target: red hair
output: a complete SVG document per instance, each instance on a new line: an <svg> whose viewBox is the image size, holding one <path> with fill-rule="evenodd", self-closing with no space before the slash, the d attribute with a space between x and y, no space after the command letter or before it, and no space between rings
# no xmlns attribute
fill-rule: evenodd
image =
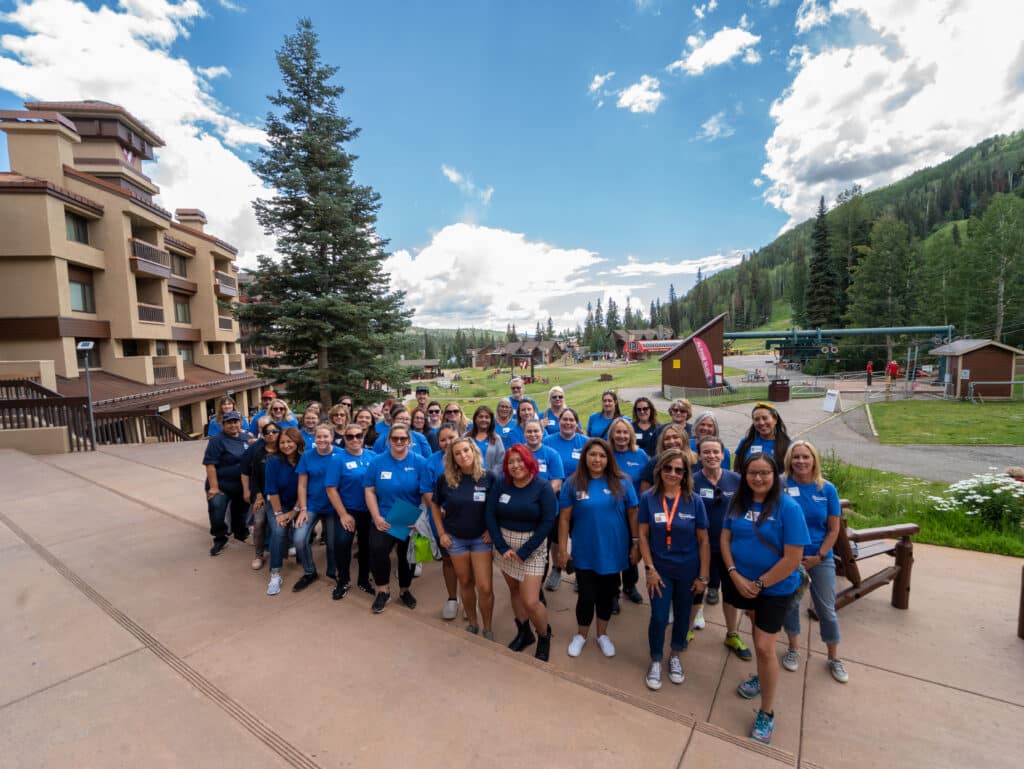
<svg viewBox="0 0 1024 769"><path fill-rule="evenodd" d="M536 477L539 472L539 465L532 452L523 444L515 444L506 450L503 461L503 471L504 479L506 484L511 484L512 480L509 474L508 467L508 461L510 456L514 454L520 457L524 464L526 469L530 476L531 480Z"/></svg>

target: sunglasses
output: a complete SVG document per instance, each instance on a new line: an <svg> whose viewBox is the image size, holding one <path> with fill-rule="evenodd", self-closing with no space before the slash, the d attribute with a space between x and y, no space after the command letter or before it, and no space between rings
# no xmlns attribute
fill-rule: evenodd
<svg viewBox="0 0 1024 769"><path fill-rule="evenodd" d="M347 440L355 440L364 438L362 433L350 433L343 436Z"/></svg>
<svg viewBox="0 0 1024 769"><path fill-rule="evenodd" d="M266 436L273 435L278 435L281 431L276 429L272 429L270 430L265 430L263 434Z"/></svg>
<svg viewBox="0 0 1024 769"><path fill-rule="evenodd" d="M430 414L438 414L442 413L440 409L428 409L427 413Z"/></svg>
<svg viewBox="0 0 1024 769"><path fill-rule="evenodd" d="M390 442L396 444L409 442L409 437L405 436L396 436L390 438Z"/></svg>
<svg viewBox="0 0 1024 769"><path fill-rule="evenodd" d="M275 407L271 408L271 411L285 411L285 408L281 407Z"/></svg>
<svg viewBox="0 0 1024 769"><path fill-rule="evenodd" d="M447 414L457 414L461 413L460 410L456 409L446 409L444 413Z"/></svg>
<svg viewBox="0 0 1024 769"><path fill-rule="evenodd" d="M681 476L685 475L686 471L685 467L679 466L667 466L662 469L662 473L666 473Z"/></svg>
<svg viewBox="0 0 1024 769"><path fill-rule="evenodd" d="M681 414L685 414L689 415L691 413L690 412L684 409L678 408L673 408L669 410L672 413Z"/></svg>
<svg viewBox="0 0 1024 769"><path fill-rule="evenodd" d="M556 394L552 394L550 397L551 400L560 399L558 400L564 399L564 395Z"/></svg>
<svg viewBox="0 0 1024 769"><path fill-rule="evenodd" d="M635 408L635 411L639 413L642 412L649 412L651 408L644 406L639 406Z"/></svg>

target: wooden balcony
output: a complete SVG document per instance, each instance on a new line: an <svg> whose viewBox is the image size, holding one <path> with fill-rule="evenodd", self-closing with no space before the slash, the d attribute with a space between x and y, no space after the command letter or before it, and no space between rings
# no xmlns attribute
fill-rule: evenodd
<svg viewBox="0 0 1024 769"><path fill-rule="evenodd" d="M154 377L155 383L162 383L172 381L176 381L182 378L180 370L182 364L178 356L166 355L168 356L154 356L152 360Z"/></svg>
<svg viewBox="0 0 1024 769"><path fill-rule="evenodd" d="M164 310L162 306L158 305L145 304L140 302L138 305L138 319L143 322L154 323L164 323Z"/></svg>
<svg viewBox="0 0 1024 769"><path fill-rule="evenodd" d="M130 267L133 273L146 277L166 279L171 277L170 256L168 252L158 248L149 243L132 237L129 241L130 257Z"/></svg>
<svg viewBox="0 0 1024 769"><path fill-rule="evenodd" d="M219 271L214 271L214 285L216 295L222 298L233 298L238 296L237 278L229 274Z"/></svg>

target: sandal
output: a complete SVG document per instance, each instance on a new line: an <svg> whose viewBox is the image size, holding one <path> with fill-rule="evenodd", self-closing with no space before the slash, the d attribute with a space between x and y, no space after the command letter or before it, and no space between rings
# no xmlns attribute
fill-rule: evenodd
<svg viewBox="0 0 1024 769"><path fill-rule="evenodd" d="M473 634L477 634L479 631L479 626L471 624L467 624L465 627L466 632Z"/></svg>
<svg viewBox="0 0 1024 769"><path fill-rule="evenodd" d="M263 567L264 563L263 558L258 555L251 563L251 568L254 570L259 570Z"/></svg>

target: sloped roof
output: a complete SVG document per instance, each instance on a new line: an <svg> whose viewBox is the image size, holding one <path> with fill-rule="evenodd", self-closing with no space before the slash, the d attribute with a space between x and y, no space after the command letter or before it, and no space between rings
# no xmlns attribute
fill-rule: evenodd
<svg viewBox="0 0 1024 769"><path fill-rule="evenodd" d="M996 347L1020 355L1024 355L1024 350L1017 348L992 340L970 339L960 339L929 351L929 354L943 356L959 356L969 352L989 346Z"/></svg>
<svg viewBox="0 0 1024 769"><path fill-rule="evenodd" d="M709 328L723 319L727 313L722 313L711 320L695 331L670 350L659 357L659 361L664 360L676 353L676 351Z"/></svg>

